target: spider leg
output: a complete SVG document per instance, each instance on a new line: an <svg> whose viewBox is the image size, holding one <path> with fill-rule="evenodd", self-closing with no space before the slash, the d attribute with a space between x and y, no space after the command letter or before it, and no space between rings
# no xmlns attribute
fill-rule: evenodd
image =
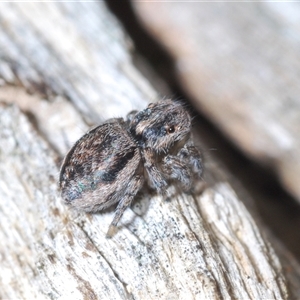
<svg viewBox="0 0 300 300"><path fill-rule="evenodd" d="M144 167L148 175L149 182L150 186L157 190L160 193L164 195L166 194L167 182L164 177L161 171L157 168L155 159L155 155L151 150L147 149L145 149L142 156L143 158Z"/></svg>
<svg viewBox="0 0 300 300"><path fill-rule="evenodd" d="M193 144L191 140L179 151L180 152L176 155L179 157L191 166L193 173L195 173L200 178L203 172L203 162L202 157L200 152Z"/></svg>
<svg viewBox="0 0 300 300"><path fill-rule="evenodd" d="M181 184L184 191L188 191L191 189L192 177L190 167L180 156L178 156L168 155L164 157L162 164L162 169L165 175L169 178L178 180Z"/></svg>
<svg viewBox="0 0 300 300"><path fill-rule="evenodd" d="M126 117L126 121L129 123L134 117L138 112L137 110L133 110L129 112Z"/></svg>
<svg viewBox="0 0 300 300"><path fill-rule="evenodd" d="M122 216L124 212L130 205L133 199L143 185L144 181L144 177L139 175L136 175L129 183L124 193L124 195L118 204L117 209L116 207L115 214L113 220L110 225L108 231L106 235L108 237L112 237L114 234L116 230L117 225Z"/></svg>

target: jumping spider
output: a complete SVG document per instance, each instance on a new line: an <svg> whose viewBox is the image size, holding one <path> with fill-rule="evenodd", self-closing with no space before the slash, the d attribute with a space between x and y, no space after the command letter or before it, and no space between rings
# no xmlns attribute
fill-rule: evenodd
<svg viewBox="0 0 300 300"><path fill-rule="evenodd" d="M82 136L74 145L66 156L61 168L59 181L62 197L66 203L78 209L88 212L96 212L104 209L118 202L114 217L107 233L108 237L112 235L123 213L146 181L149 185L160 193L165 195L169 180L176 180L184 191L189 191L195 175L201 176L203 168L200 152L195 147L191 138L191 118L189 114L180 103L170 100L162 100L156 103L149 104L147 108L139 112L135 111L129 113L126 120L119 118L110 119Z"/></svg>

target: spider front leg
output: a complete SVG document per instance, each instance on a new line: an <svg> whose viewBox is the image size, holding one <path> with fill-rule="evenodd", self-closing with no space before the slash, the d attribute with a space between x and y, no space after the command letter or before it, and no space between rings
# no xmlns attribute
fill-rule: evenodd
<svg viewBox="0 0 300 300"><path fill-rule="evenodd" d="M143 156L142 154L143 159L144 167L148 175L149 183L151 187L155 189L160 193L164 195L166 194L167 182L163 176L161 172L157 167L156 162L155 153L149 149L147 149L147 148L143 150Z"/></svg>
<svg viewBox="0 0 300 300"><path fill-rule="evenodd" d="M183 190L187 192L191 189L192 177L190 167L186 162L186 161L179 156L169 155L168 155L164 157L162 164L162 169L165 175L169 178L178 180L181 184Z"/></svg>
<svg viewBox="0 0 300 300"><path fill-rule="evenodd" d="M202 157L200 152L194 145L192 141L193 140L189 140L182 149L181 149L177 155L179 157L189 165L191 166L193 173L195 173L200 178L203 172L203 164Z"/></svg>
<svg viewBox="0 0 300 300"><path fill-rule="evenodd" d="M138 112L137 110L133 110L129 112L126 117L126 121L128 124L132 121L134 117Z"/></svg>
<svg viewBox="0 0 300 300"><path fill-rule="evenodd" d="M162 162L162 169L164 174L169 178L178 180L181 184L184 191L190 191L193 180L193 174L195 174L199 177L201 177L203 170L202 158L200 153L198 149L194 146L191 140L185 144L183 148L181 148L177 155L169 155L165 156Z"/></svg>

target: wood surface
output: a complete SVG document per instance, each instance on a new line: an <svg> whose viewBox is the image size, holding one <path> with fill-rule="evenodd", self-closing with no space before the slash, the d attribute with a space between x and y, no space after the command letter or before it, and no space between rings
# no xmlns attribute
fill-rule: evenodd
<svg viewBox="0 0 300 300"><path fill-rule="evenodd" d="M0 89L0 254L1 258L0 281L0 299L287 299L296 295L299 290L299 266L286 249L269 232L256 216L255 209L251 209L252 202L235 189L230 180L231 176L216 163L206 163L206 173L198 191L193 194L182 194L170 185L171 198L167 200L146 189L139 194L131 209L127 209L120 223L118 232L110 240L104 236L113 217L113 210L91 215L71 210L62 203L57 184L60 164L69 147L91 126L111 117L124 116L131 110L144 108L148 103L158 98L157 93L132 64L130 54L132 44L119 23L107 9L103 2L83 3L1 3L0 18L0 76L2 85Z"/></svg>

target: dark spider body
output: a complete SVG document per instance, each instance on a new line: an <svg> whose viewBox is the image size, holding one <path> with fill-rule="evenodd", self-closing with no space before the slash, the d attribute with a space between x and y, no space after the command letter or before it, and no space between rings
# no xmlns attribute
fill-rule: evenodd
<svg viewBox="0 0 300 300"><path fill-rule="evenodd" d="M78 209L88 212L96 212L104 209L118 202L114 218L111 224L108 235L111 235L112 231L116 226L126 208L130 205L134 197L142 187L145 181L160 193L165 194L169 180L178 180L184 192L190 190L194 175L201 176L202 172L202 162L200 154L191 139L191 118L189 114L180 103L169 100L162 100L156 103L149 104L145 110L129 113L126 121L121 118L111 119L88 132L77 141L66 156L61 168L59 182L62 195L65 202Z"/></svg>

